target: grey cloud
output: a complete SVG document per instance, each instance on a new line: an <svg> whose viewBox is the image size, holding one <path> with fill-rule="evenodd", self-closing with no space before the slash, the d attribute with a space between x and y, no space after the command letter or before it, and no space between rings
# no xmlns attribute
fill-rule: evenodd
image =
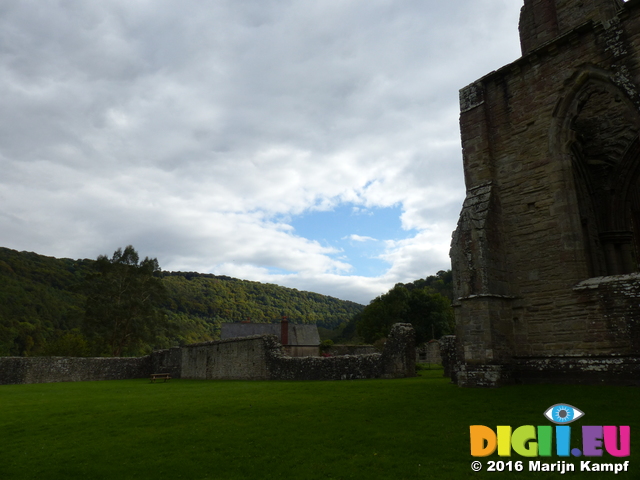
<svg viewBox="0 0 640 480"><path fill-rule="evenodd" d="M164 268L210 271L228 267L239 275L358 299L446 267L446 251L464 193L457 119L457 89L518 56L517 15L520 5L510 0L466 0L458 2L365 0L309 2L290 0L171 2L16 0L0 4L0 122L0 245L58 256L93 257L132 242L143 255L157 256ZM404 226L419 231L414 237L387 247L388 273L373 279L348 275L349 266L312 239L303 239L274 220L314 209L327 209L347 201L366 207L402 205ZM286 277L268 273L274 269L294 272Z"/></svg>

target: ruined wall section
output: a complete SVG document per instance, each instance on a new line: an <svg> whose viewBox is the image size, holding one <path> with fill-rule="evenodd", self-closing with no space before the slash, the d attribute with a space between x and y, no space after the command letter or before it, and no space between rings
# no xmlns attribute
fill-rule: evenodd
<svg viewBox="0 0 640 480"><path fill-rule="evenodd" d="M591 335L584 340L590 343L583 347L592 347L587 350L593 352L593 344L602 343L601 350L608 348L612 354L621 355L640 355L640 273L633 274L593 278L584 281L575 286L574 290L579 297L585 312L585 321L590 324L588 330Z"/></svg>
<svg viewBox="0 0 640 480"><path fill-rule="evenodd" d="M624 2L620 0L526 0L521 10L519 25L521 47L523 56L554 40L559 36L571 31L577 27L590 21L599 22L608 20L616 15L624 6Z"/></svg>
<svg viewBox="0 0 640 480"><path fill-rule="evenodd" d="M501 122L505 122L506 98L500 103L494 104L492 86L482 79L460 91L461 113L460 119L467 194L456 230L453 235L451 254L452 264L456 314L456 329L459 340L460 357L476 363L508 362L513 350L513 338L510 320L512 315L496 316L490 307L495 303L508 303L512 297L511 288L512 281L505 261L504 250L504 228L500 190L500 185L496 182L498 162L495 136Z"/></svg>
<svg viewBox="0 0 640 480"><path fill-rule="evenodd" d="M399 378L415 376L415 332L410 324L395 324L392 328L389 338L382 353L328 357L289 357L274 335L253 336L191 345L182 347L181 368L181 378L204 379L284 380L332 380L374 378Z"/></svg>
<svg viewBox="0 0 640 480"><path fill-rule="evenodd" d="M630 84L632 78L638 75L637 65L628 60L638 58L637 35L627 38L626 31L638 32L637 8L630 9L625 16L630 19L630 12L634 11L636 25L626 25L616 22L589 25L560 38L554 43L519 62L521 70L515 80L514 91L523 92L510 98L513 124L527 127L523 132L510 131L504 126L506 142L501 146L505 161L498 168L501 187L503 214L509 220L506 227L512 248L507 253L512 270L518 273L513 286L514 295L522 298L520 312L514 312L514 326L517 335L515 355L551 356L559 354L610 354L622 346L613 337L614 326L610 324L606 335L585 309L573 286L589 277L589 252L585 249L588 242L583 235L572 160L568 146L573 140L569 112L563 112L563 105L573 102L572 97L591 82L606 82L611 90L617 90L619 100L634 101L636 87ZM511 151L515 154L512 161L506 157ZM508 142L509 132L514 137Z"/></svg>
<svg viewBox="0 0 640 480"><path fill-rule="evenodd" d="M375 378L399 378L415 376L415 332L410 324L394 324L382 354L378 353L327 357L289 357L275 335L262 335L189 345L181 348L181 378L202 379L284 380L333 380Z"/></svg>
<svg viewBox="0 0 640 480"><path fill-rule="evenodd" d="M545 357L516 359L514 365L510 367L510 373L517 383L534 384L538 383L551 384L566 384L568 378L572 384L636 386L640 386L640 358L636 356L605 356L590 355L586 356ZM562 375L557 374L562 371Z"/></svg>
<svg viewBox="0 0 640 480"><path fill-rule="evenodd" d="M440 346L443 370L443 376L451 378L452 383L457 383L457 372L459 369L460 358L458 357L457 344L457 339L455 335L448 335L440 338L438 342Z"/></svg>
<svg viewBox="0 0 640 480"><path fill-rule="evenodd" d="M467 379L474 376L474 368L489 380L471 379L470 383L489 384L502 375L506 378L512 373L496 371L522 357L551 357L568 354L607 355L623 347L616 336L617 323L592 320L605 309L603 302L575 291L573 287L590 276L585 237L582 228L570 146L574 141L568 107L588 82L605 82L616 97L632 105L639 105L638 86L640 82L640 0L625 3L618 16L597 23L588 19L552 40L540 43L520 59L488 75L461 91L461 127L467 196L453 240L451 254L454 275L455 301L459 359L467 366ZM569 8L571 2L556 1L558 8ZM587 2L597 9L603 2Z"/></svg>
<svg viewBox="0 0 640 480"><path fill-rule="evenodd" d="M334 344L327 348L325 352L332 356L357 355L376 353L376 348L371 345L354 345L338 344Z"/></svg>
<svg viewBox="0 0 640 480"><path fill-rule="evenodd" d="M533 50L557 37L559 33L558 21L555 0L538 0L534 6L534 2L527 0L521 10L519 25L521 49L524 55Z"/></svg>
<svg viewBox="0 0 640 480"><path fill-rule="evenodd" d="M443 363L443 358L441 352L440 344L438 340L433 340L424 343L416 348L416 363L440 364L441 366Z"/></svg>
<svg viewBox="0 0 640 480"><path fill-rule="evenodd" d="M382 367L381 354L377 353L361 355L350 355L331 357L289 357L280 352L273 346L268 360L271 379L278 380L348 380L359 379L382 378L384 371Z"/></svg>
<svg viewBox="0 0 640 480"><path fill-rule="evenodd" d="M171 347L173 348L153 351L150 356L151 358L151 373L168 373L173 378L181 378L182 370L182 351L181 347Z"/></svg>
<svg viewBox="0 0 640 480"><path fill-rule="evenodd" d="M291 357L286 355L275 335L261 335L188 345L154 352L149 356L134 358L79 358L57 357L0 357L0 385L9 384L148 378L153 373L169 373L172 378L222 380L331 380L387 378L401 378L415 376L415 332L411 324L394 324L382 353L328 357Z"/></svg>
<svg viewBox="0 0 640 480"><path fill-rule="evenodd" d="M393 325L382 354L376 353L360 355L350 355L331 357L289 357L284 354L273 338L267 338L269 344L267 361L271 379L280 380L337 380L415 377L415 332L411 324L399 324Z"/></svg>
<svg viewBox="0 0 640 480"><path fill-rule="evenodd" d="M623 0L556 0L558 29L561 35L572 30L580 25L590 21L597 22L607 21L616 15L624 6Z"/></svg>
<svg viewBox="0 0 640 480"><path fill-rule="evenodd" d="M138 378L148 378L151 373L151 362L149 356L132 358L91 358L69 357L0 357L0 385L63 382L110 380L118 380Z"/></svg>
<svg viewBox="0 0 640 480"><path fill-rule="evenodd" d="M181 371L180 378L193 379L228 379L251 380L266 380L270 378L266 360L267 356L267 351L276 337L272 335L261 336L257 335L246 337L188 345L181 348Z"/></svg>

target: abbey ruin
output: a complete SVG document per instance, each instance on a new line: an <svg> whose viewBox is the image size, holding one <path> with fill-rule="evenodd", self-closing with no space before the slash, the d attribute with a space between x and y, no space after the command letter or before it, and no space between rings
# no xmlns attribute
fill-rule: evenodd
<svg viewBox="0 0 640 480"><path fill-rule="evenodd" d="M454 276L456 323L457 381L460 386L496 386L516 382L573 382L637 384L640 377L640 275L638 269L640 242L640 0L525 0L519 23L522 57L460 90L460 120L467 194L452 242L451 255Z"/></svg>
<svg viewBox="0 0 640 480"><path fill-rule="evenodd" d="M103 357L95 358L73 357L0 357L0 385L61 382L111 380L146 378L155 373L165 372L175 379L230 380L319 380L387 379L411 377L416 376L415 332L411 324L398 323L393 325L382 353L336 355L331 357L311 356L289 356L276 335L265 334L231 338L155 351L143 357Z"/></svg>

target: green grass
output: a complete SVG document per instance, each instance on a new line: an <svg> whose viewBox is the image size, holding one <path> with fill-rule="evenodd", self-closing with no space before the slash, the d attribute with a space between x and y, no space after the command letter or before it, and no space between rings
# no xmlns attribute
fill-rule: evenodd
<svg viewBox="0 0 640 480"><path fill-rule="evenodd" d="M0 386L0 480L29 479L191 479L371 479L558 478L558 473L472 473L468 425L549 425L541 413L552 404L565 402L580 408L587 415L573 425L632 425L632 451L630 472L625 478L640 478L640 467L634 464L634 437L640 426L639 389L628 387L548 386L517 386L491 390L458 388L441 377L441 370L428 370L418 378L398 380L369 380L334 382L267 382L174 380L155 384L142 380ZM573 478L610 478L613 474L577 474ZM602 461L616 461L607 455ZM514 454L513 460L526 460Z"/></svg>

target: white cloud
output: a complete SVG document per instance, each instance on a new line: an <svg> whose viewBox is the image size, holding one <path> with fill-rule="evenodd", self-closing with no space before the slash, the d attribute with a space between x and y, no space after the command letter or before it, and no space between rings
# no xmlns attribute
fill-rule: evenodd
<svg viewBox="0 0 640 480"><path fill-rule="evenodd" d="M389 289L396 281L410 281L448 267L448 244L464 195L458 124L458 89L518 56L517 2L502 0L464 0L457 2L368 0L205 2L136 1L110 0L102 2L6 1L0 11L0 143L0 245L49 255L92 258L132 243L142 255L157 256L163 269L207 271L291 286L364 302ZM402 206L402 225L414 236L388 243L381 258L390 264L387 273L377 278L354 276L345 254L315 239L298 237L286 219L313 210L332 210L345 202L364 212L376 207ZM372 241L365 236L351 235L352 242Z"/></svg>
<svg viewBox="0 0 640 480"><path fill-rule="evenodd" d="M377 241L376 239L368 236L363 236L355 234L351 234L343 239L348 239L352 241L359 242Z"/></svg>

